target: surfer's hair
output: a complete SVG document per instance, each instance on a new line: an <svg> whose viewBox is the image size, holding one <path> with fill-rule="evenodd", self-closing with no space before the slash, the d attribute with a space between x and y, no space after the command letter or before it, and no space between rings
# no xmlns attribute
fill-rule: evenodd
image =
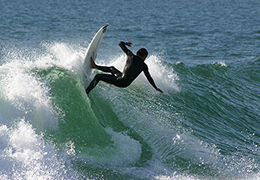
<svg viewBox="0 0 260 180"><path fill-rule="evenodd" d="M137 55L143 57L147 57L148 55L148 51L144 48L142 48L137 51Z"/></svg>

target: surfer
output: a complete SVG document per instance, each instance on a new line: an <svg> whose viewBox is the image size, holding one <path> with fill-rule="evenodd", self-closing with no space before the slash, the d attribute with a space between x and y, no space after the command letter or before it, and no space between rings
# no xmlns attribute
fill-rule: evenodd
<svg viewBox="0 0 260 180"><path fill-rule="evenodd" d="M142 48L138 50L136 55L133 54L125 45L129 46L130 48L132 43L128 41L124 42L120 41L119 45L126 54L127 58L125 66L123 72L121 72L114 67L115 66L102 66L96 65L91 56L91 61L91 68L101 70L101 71L110 73L112 74L97 74L91 82L86 91L87 94L95 87L100 80L113 85L124 88L128 86L136 79L139 74L143 71L146 77L150 84L154 87L156 91L163 93L163 91L158 88L157 87L154 82L148 70L148 66L144 62L148 54L147 50L144 48Z"/></svg>

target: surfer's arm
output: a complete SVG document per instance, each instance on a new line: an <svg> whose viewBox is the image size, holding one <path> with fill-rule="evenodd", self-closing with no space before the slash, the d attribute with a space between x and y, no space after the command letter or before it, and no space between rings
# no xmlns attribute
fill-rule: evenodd
<svg viewBox="0 0 260 180"><path fill-rule="evenodd" d="M150 74L148 70L148 69L147 65L144 69L144 73L146 77L149 82L155 89L155 90L160 92L163 93L163 91L161 89L157 88L157 87L154 82L154 81Z"/></svg>
<svg viewBox="0 0 260 180"><path fill-rule="evenodd" d="M132 43L128 41L126 42L121 41L120 43L119 41L119 45L124 52L128 55L133 54L126 46L126 45L131 47L131 45Z"/></svg>

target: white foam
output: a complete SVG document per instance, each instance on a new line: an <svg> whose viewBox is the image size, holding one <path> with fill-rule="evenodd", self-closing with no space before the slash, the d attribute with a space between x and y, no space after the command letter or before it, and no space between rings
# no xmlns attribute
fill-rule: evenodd
<svg viewBox="0 0 260 180"><path fill-rule="evenodd" d="M83 68L82 63L83 65L83 60L84 54L82 48L77 46L77 47L68 46L67 44L61 43L56 43L52 44L45 44L47 52L42 58L42 59L46 59L49 61L54 61L55 65L69 70L73 72L81 77L82 76ZM45 63L48 64L48 63L49 62Z"/></svg>
<svg viewBox="0 0 260 180"><path fill-rule="evenodd" d="M173 174L173 176L156 176L155 179L162 180L196 180L200 178L197 178L187 175L188 176L182 175Z"/></svg>
<svg viewBox="0 0 260 180"><path fill-rule="evenodd" d="M50 87L49 89L48 82L41 81L31 70L43 69L44 70L55 66L70 70L76 74L80 78L82 78L82 68L83 54L79 52L82 48L73 48L79 50L75 51L71 47L63 43L54 43L50 44L43 44L45 51L37 54L32 51L31 54L24 53L23 49L12 51L5 61L7 62L0 67L0 100L3 104L3 108L0 108L0 118L1 122L5 121L5 123L16 117L26 117L40 132L48 127L57 128L57 119L53 110L51 99L49 95ZM28 56L21 56L21 54L27 54Z"/></svg>
<svg viewBox="0 0 260 180"><path fill-rule="evenodd" d="M26 123L24 119L17 120L17 124L9 128L5 125L0 125L0 140L1 144L0 149L0 164L1 170L0 175L0 179L60 179L67 176L68 177L70 176L75 177L77 176L76 172L69 168L65 168L66 159L61 159L63 158L57 156L56 150L51 146L44 143L41 136L36 134L34 129L30 123Z"/></svg>
<svg viewBox="0 0 260 180"><path fill-rule="evenodd" d="M220 62L215 62L212 64L224 67L227 67L227 63L226 65L225 61L218 61Z"/></svg>
<svg viewBox="0 0 260 180"><path fill-rule="evenodd" d="M22 116L30 117L31 121L34 125L39 127L41 131L42 130L50 126L54 128L57 127L57 121L52 111L52 107L49 95L49 87L42 83L38 79L28 72L28 64L33 64L30 62L26 63L21 61L13 61L0 67L1 77L0 82L0 90L2 93L0 97L3 103L3 108L0 109L0 114L5 114L5 122L13 118L15 113L17 117L24 117ZM6 114L6 110L9 114ZM5 112L1 111L4 110Z"/></svg>
<svg viewBox="0 0 260 180"><path fill-rule="evenodd" d="M150 73L156 83L156 85L165 91L171 91L171 90L179 92L180 90L177 84L176 83L177 79L178 81L179 79L177 75L172 68L164 66L162 63L162 60L158 57L160 56L152 55L146 60L146 62L149 68Z"/></svg>
<svg viewBox="0 0 260 180"><path fill-rule="evenodd" d="M116 148L116 155L115 153L112 159L109 159L109 163L118 164L116 165L124 164L124 165L133 163L137 162L141 155L141 144L137 141L133 139L132 139L128 136L121 133L114 132L111 128L106 128L107 133L111 135L112 139L113 142L114 140L114 145Z"/></svg>
<svg viewBox="0 0 260 180"><path fill-rule="evenodd" d="M58 66L66 68L76 72L80 71L78 63L82 60L79 54L72 51L68 51L70 48L63 44L47 45L45 53L34 53L28 54L23 52L23 49L12 51L4 62L0 67L0 179L61 179L66 178L70 179L77 178L77 172L69 167L69 161L66 156L61 153L56 151L52 145L45 142L42 134L47 129L58 129L58 119L53 109L52 100L49 94L50 90L48 84L35 75L33 70L43 69L47 69L54 66ZM29 56L23 56L20 54L26 54ZM65 52L68 52L63 56L61 55Z"/></svg>

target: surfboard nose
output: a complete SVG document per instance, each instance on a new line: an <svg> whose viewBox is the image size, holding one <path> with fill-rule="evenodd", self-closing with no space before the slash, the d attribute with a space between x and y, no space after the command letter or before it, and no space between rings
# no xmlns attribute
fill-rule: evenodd
<svg viewBox="0 0 260 180"><path fill-rule="evenodd" d="M105 24L107 25L103 26L103 32L105 32L107 28L107 26L110 24Z"/></svg>

